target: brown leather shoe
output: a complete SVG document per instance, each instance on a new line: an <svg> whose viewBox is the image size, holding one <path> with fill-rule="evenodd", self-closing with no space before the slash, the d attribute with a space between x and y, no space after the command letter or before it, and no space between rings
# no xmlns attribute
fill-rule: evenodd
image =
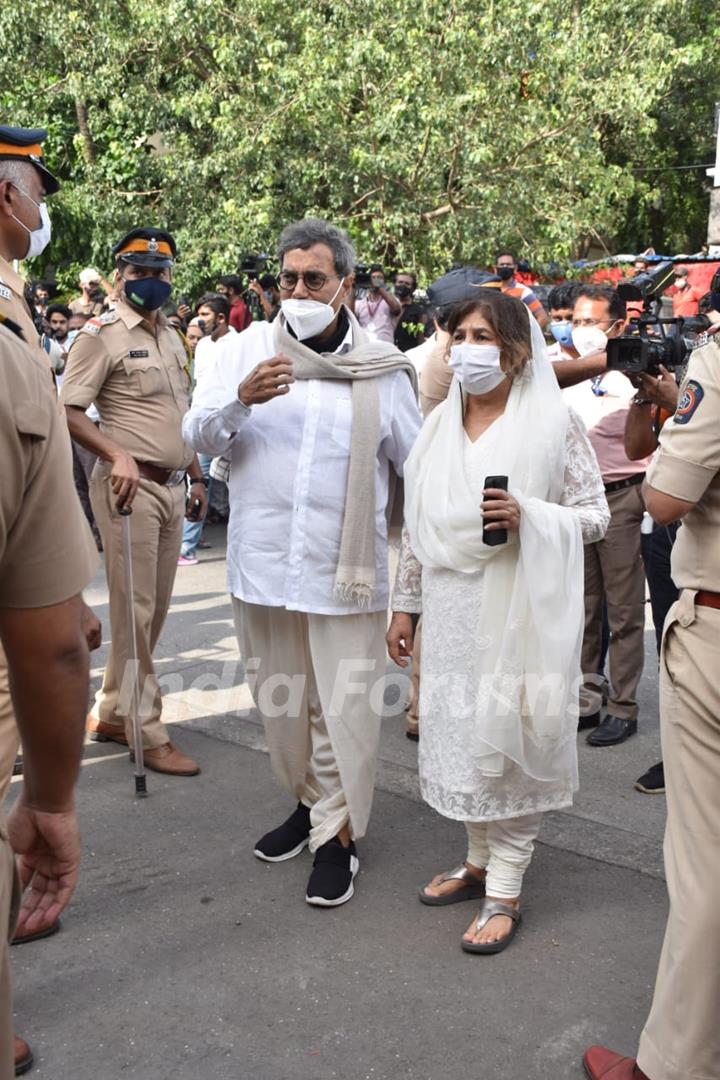
<svg viewBox="0 0 720 1080"><path fill-rule="evenodd" d="M172 743L169 742L160 747L144 750L144 762L147 768L160 773L182 776L193 776L200 773L200 767L193 759L176 748Z"/></svg>
<svg viewBox="0 0 720 1080"><path fill-rule="evenodd" d="M24 1074L32 1068L34 1061L33 1054L28 1044L21 1038L15 1035L14 1038L14 1074L16 1077Z"/></svg>
<svg viewBox="0 0 720 1080"><path fill-rule="evenodd" d="M90 736L92 741L102 742L111 741L124 746L128 745L126 736L124 726L119 724L109 724L99 720L89 713L86 722L86 731Z"/></svg>
<svg viewBox="0 0 720 1080"><path fill-rule="evenodd" d="M650 1080L640 1069L634 1058L625 1057L601 1046L593 1046L586 1051L583 1057L583 1064L590 1080Z"/></svg>
<svg viewBox="0 0 720 1080"><path fill-rule="evenodd" d="M11 946L24 944L48 938L60 931L61 927L61 922L59 917L55 922L41 929L21 934L16 933L10 942Z"/></svg>

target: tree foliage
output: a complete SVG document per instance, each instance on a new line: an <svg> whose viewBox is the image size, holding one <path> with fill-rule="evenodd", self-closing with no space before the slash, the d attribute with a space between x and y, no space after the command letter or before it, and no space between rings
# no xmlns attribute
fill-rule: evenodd
<svg viewBox="0 0 720 1080"><path fill-rule="evenodd" d="M67 283L82 263L109 270L109 245L127 228L140 223L163 224L175 233L182 256L175 275L181 288L197 287L234 268L247 250L270 250L284 222L313 212L348 227L363 257L434 273L456 259L487 262L498 245L511 245L539 260L567 260L595 240L635 246L695 243L708 209L703 172L663 172L685 161L711 161L713 144L710 58L717 45L711 6L696 0L577 0L515 1L425 0L387 9L361 0L311 0L303 6L272 0L247 0L231 10L220 0L37 0L32 4L0 7L0 35L4 43L0 110L6 122L49 127L46 157L65 182L52 207L55 234L50 257Z"/></svg>

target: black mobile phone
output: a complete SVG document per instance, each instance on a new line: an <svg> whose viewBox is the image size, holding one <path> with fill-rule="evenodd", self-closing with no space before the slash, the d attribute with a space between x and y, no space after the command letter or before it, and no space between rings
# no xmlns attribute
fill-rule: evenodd
<svg viewBox="0 0 720 1080"><path fill-rule="evenodd" d="M507 543L508 535L506 529L498 530L493 529L489 531L484 527L483 529L482 538L483 543L489 546L496 546ZM492 488L508 491L508 476L486 476L484 483L484 489Z"/></svg>
<svg viewBox="0 0 720 1080"><path fill-rule="evenodd" d="M186 515L190 521L195 522L199 520L202 507L202 502L198 499L191 500L188 496L186 500Z"/></svg>

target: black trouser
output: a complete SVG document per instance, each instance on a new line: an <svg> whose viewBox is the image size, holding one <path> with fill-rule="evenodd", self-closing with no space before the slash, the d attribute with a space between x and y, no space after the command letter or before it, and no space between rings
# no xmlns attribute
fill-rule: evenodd
<svg viewBox="0 0 720 1080"><path fill-rule="evenodd" d="M652 532L641 536L643 561L650 594L653 621L655 630L658 655L660 651L663 627L669 609L678 598L678 590L671 577L671 554L680 522L674 522L666 526L654 523Z"/></svg>

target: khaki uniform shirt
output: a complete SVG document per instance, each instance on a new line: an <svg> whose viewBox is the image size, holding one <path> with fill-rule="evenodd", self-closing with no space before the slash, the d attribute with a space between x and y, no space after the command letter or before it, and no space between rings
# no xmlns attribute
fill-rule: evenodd
<svg viewBox="0 0 720 1080"><path fill-rule="evenodd" d="M678 588L720 592L720 343L713 342L693 352L680 391L680 401L674 417L665 423L659 438L660 448L647 473L648 483L657 490L672 497L697 503L684 517L672 553L672 577Z"/></svg>
<svg viewBox="0 0 720 1080"><path fill-rule="evenodd" d="M64 418L59 415L54 388L48 379L46 367L20 339L4 326L0 326L0 457L4 474L0 489L0 608L36 608L58 604L79 594L93 577L99 557L74 487L70 442ZM15 726L3 723L0 737L13 742L0 747L0 761L15 751Z"/></svg>
<svg viewBox="0 0 720 1080"><path fill-rule="evenodd" d="M92 301L86 302L83 294L81 296L71 300L68 306L70 310L73 314L78 314L90 316L97 315L102 311L103 301Z"/></svg>
<svg viewBox="0 0 720 1080"><path fill-rule="evenodd" d="M24 294L25 281L13 268L9 262L0 255L0 312L18 325L22 331L24 340L33 350L37 349L37 355L45 358L45 365L49 366L47 355L40 345L40 336L31 316Z"/></svg>
<svg viewBox="0 0 720 1080"><path fill-rule="evenodd" d="M115 309L87 322L71 345L63 378L61 405L85 408L94 403L99 411L101 431L136 459L173 470L185 468L192 462L193 449L182 440L181 422L189 406L190 380L186 370L187 356L180 334L159 313L155 330L134 307L121 299Z"/></svg>

